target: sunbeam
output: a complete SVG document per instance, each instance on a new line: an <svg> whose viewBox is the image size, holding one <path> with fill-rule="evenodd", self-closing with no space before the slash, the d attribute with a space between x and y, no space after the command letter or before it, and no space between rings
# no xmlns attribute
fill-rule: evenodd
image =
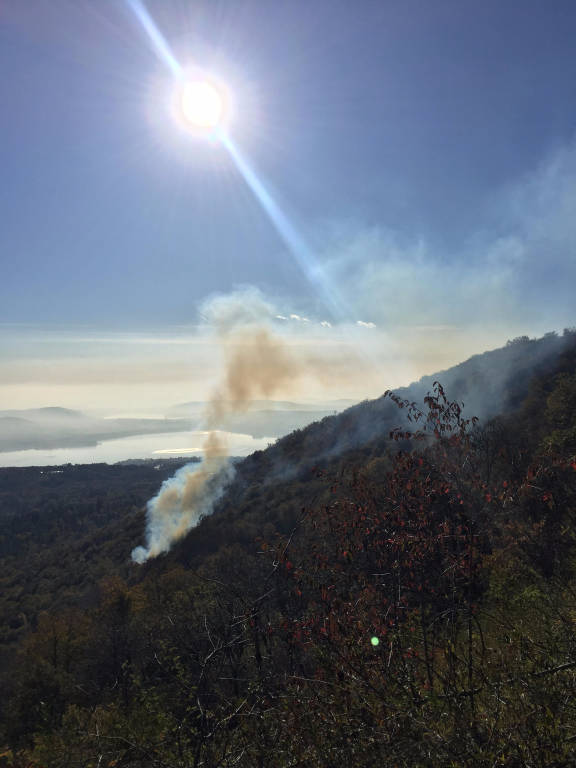
<svg viewBox="0 0 576 768"><path fill-rule="evenodd" d="M140 0L126 0L129 6L142 26L159 58L166 64L176 78L181 78L182 74L182 68L172 52L166 40L151 17L146 8Z"/></svg>
<svg viewBox="0 0 576 768"><path fill-rule="evenodd" d="M351 313L346 307L342 298L334 287L330 283L312 250L290 221L239 149L235 143L227 133L220 131L219 136L220 140L231 156L237 169L267 215L281 239L295 259L309 282L316 290L330 312L340 321L351 321Z"/></svg>

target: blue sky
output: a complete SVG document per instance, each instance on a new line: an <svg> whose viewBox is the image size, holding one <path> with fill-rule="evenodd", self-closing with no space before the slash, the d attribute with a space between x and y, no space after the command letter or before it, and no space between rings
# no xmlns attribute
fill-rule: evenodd
<svg viewBox="0 0 576 768"><path fill-rule="evenodd" d="M148 0L147 7L179 61L203 66L227 81L235 103L231 135L315 254L326 278L337 286L351 312L346 322L370 322L388 336L407 343L407 328L454 328L461 342L443 337L419 346L452 347L455 362L469 344L496 345L517 331L536 333L576 322L573 297L576 280L576 52L576 3L567 1L371 0L214 1ZM32 360L98 358L100 347L83 346L81 355L55 343L53 334L104 330L124 335L194 325L199 304L214 293L228 293L241 285L256 286L284 315L295 312L320 320L330 314L223 149L186 135L172 119L169 106L173 80L125 0L5 0L0 4L1 212L0 351L14 372L15 349ZM479 340L477 328L491 329ZM53 341L40 345L43 332Z"/></svg>

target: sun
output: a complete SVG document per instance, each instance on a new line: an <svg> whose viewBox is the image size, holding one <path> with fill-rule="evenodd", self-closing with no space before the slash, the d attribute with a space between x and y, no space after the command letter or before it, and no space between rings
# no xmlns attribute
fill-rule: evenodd
<svg viewBox="0 0 576 768"><path fill-rule="evenodd" d="M227 99L225 91L220 87L206 79L196 79L185 82L180 89L179 99L180 113L184 122L188 127L198 131L210 133L221 127L227 115Z"/></svg>

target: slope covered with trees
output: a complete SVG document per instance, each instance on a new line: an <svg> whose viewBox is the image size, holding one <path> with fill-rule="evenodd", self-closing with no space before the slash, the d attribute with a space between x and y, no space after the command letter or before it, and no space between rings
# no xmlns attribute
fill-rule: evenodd
<svg viewBox="0 0 576 768"><path fill-rule="evenodd" d="M41 611L89 601L98 581L112 569L119 569L127 576L130 548L141 533L143 522L142 507L162 482L185 462L169 460L160 462L109 466L104 464L52 467L0 468L0 652L8 650L24 636Z"/></svg>
<svg viewBox="0 0 576 768"><path fill-rule="evenodd" d="M365 404L352 413L388 414L338 456L329 450L336 425L355 424L349 412L291 436L240 464L236 483L215 515L203 521L171 553L139 569L109 560L109 573L85 605L41 613L4 678L3 730L5 766L263 766L418 766L571 765L576 756L576 443L576 337L539 342L515 341L500 357L519 356L506 372L509 387L495 386L507 407L498 417L476 422L443 382L423 382L424 399L389 393L377 405Z"/></svg>

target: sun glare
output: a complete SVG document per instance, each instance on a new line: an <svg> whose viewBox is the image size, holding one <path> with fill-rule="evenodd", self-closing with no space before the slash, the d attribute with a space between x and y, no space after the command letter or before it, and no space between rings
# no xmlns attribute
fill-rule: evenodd
<svg viewBox="0 0 576 768"><path fill-rule="evenodd" d="M227 102L224 92L215 85L207 80L194 80L185 83L181 89L180 96L180 111L186 125L197 130L209 132L221 126L226 116L227 108Z"/></svg>

